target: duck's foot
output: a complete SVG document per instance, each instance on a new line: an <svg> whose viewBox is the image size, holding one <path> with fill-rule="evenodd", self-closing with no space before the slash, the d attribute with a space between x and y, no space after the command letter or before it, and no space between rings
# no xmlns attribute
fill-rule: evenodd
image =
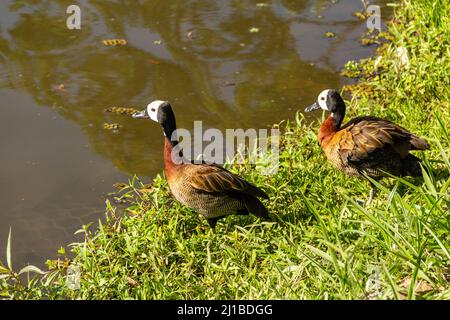
<svg viewBox="0 0 450 320"><path fill-rule="evenodd" d="M209 225L213 232L215 231L215 227L217 223L217 222L220 218L220 217L218 218L211 218L207 219L207 221Z"/></svg>
<svg viewBox="0 0 450 320"><path fill-rule="evenodd" d="M362 199L356 199L357 204L361 206L361 207L365 207L369 206L372 202L376 194L376 190L373 188L372 188L369 193L369 197L367 201L366 201Z"/></svg>

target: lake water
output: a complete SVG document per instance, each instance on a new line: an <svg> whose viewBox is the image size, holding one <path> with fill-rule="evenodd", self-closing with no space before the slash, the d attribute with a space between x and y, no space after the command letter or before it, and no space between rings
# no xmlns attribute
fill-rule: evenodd
<svg viewBox="0 0 450 320"><path fill-rule="evenodd" d="M194 120L203 120L203 128L264 128L285 119L293 119L295 113L314 101L320 91L327 88L339 88L348 81L338 75L346 61L372 55L375 47L363 47L357 39L367 30L365 22L353 16L353 12L364 9L362 1L354 0L329 1L281 0L266 1L234 0L62 1L1 0L0 5L0 204L0 259L4 262L8 229L12 228L13 241L12 250L15 270L29 263L42 266L45 259L55 257L57 249L77 240L73 233L82 225L102 218L106 195L114 190L114 182L125 182L136 173L145 183L163 170L161 128L153 122L134 120L127 116L104 111L112 107L132 107L140 109L155 99L170 100L175 111L179 127L192 129ZM66 9L71 3L81 7L81 30L69 30L66 26ZM104 39L126 39L126 45L104 45ZM389 10L384 5L385 1L371 1L382 6L382 17L387 19ZM104 130L104 123L119 123L119 130ZM334 38L325 38L325 32L336 33Z"/></svg>

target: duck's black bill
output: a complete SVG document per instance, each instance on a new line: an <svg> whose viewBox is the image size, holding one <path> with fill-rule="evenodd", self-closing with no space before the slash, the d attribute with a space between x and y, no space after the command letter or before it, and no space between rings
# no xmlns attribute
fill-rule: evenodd
<svg viewBox="0 0 450 320"><path fill-rule="evenodd" d="M304 111L307 112L311 112L315 110L317 110L321 108L317 102L312 105L307 107L307 109L306 107Z"/></svg>
<svg viewBox="0 0 450 320"><path fill-rule="evenodd" d="M142 110L144 111L137 112L131 115L135 119L142 119L149 118L149 116L147 112L147 110Z"/></svg>

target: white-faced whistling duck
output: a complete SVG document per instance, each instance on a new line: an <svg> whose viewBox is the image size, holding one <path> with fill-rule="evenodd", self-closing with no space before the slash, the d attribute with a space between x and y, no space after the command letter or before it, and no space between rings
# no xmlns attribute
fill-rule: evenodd
<svg viewBox="0 0 450 320"><path fill-rule="evenodd" d="M346 106L342 98L336 90L324 90L319 94L317 102L306 108L305 112L322 109L332 113L321 126L318 135L319 142L328 160L338 169L349 175L363 177L368 176L375 179L381 178L384 171L397 176L421 176L420 159L409 153L412 150L424 150L429 149L429 143L390 121L370 116L362 116L353 119L341 127L346 111ZM372 200L375 190L371 183L372 187L368 203Z"/></svg>
<svg viewBox="0 0 450 320"><path fill-rule="evenodd" d="M162 125L165 137L164 150L165 171L170 189L175 198L184 205L203 215L207 220L211 228L214 228L219 219L229 215L247 215L251 213L264 219L268 219L268 211L257 197L268 198L266 193L236 175L217 165L204 163L196 164L178 159L174 161L172 153L177 154L177 151L173 152L178 142L176 134L176 124L175 117L169 102L155 101L148 105L145 110L133 114L133 118L148 118ZM177 155L182 156L182 152Z"/></svg>

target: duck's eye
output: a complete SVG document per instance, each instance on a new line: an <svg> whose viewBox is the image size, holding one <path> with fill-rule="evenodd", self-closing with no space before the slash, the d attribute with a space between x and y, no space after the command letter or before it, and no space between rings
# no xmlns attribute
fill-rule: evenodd
<svg viewBox="0 0 450 320"><path fill-rule="evenodd" d="M321 100L324 101L325 99L325 97L321 97Z"/></svg>
<svg viewBox="0 0 450 320"><path fill-rule="evenodd" d="M151 111L154 112L155 110L155 108L152 108Z"/></svg>

